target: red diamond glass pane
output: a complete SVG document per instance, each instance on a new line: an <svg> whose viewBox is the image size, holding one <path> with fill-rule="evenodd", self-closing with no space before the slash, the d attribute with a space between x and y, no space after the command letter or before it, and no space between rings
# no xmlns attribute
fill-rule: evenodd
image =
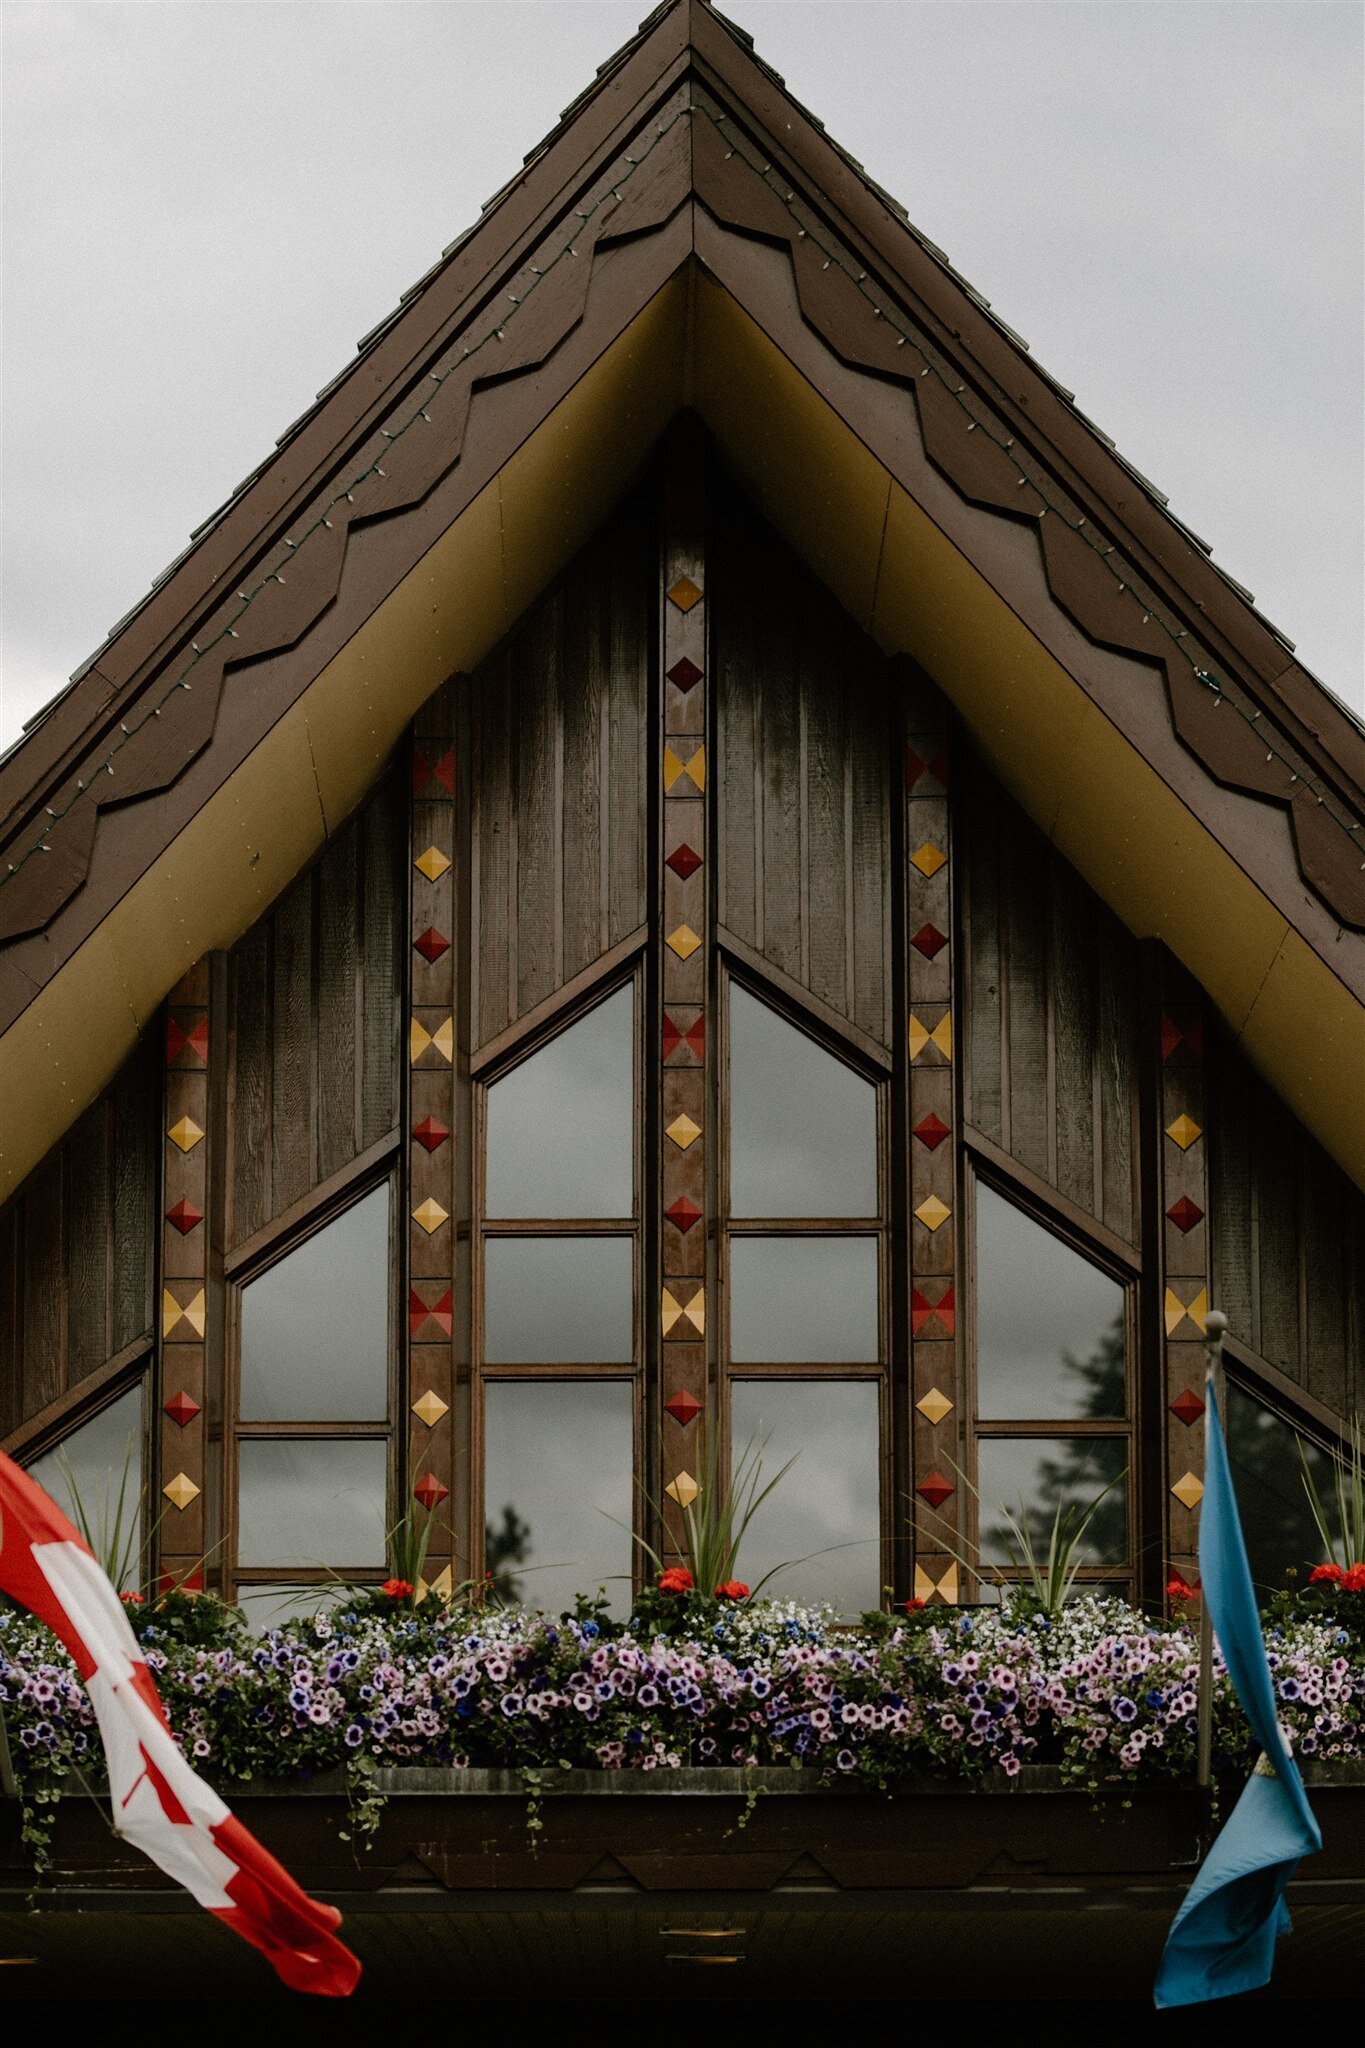
<svg viewBox="0 0 1365 2048"><path fill-rule="evenodd" d="M936 1471L931 1471L917 1487L917 1492L931 1506L936 1508L953 1493L955 1487Z"/></svg>
<svg viewBox="0 0 1365 2048"><path fill-rule="evenodd" d="M1166 1211L1168 1217L1182 1233L1188 1233L1203 1219L1204 1211L1188 1196L1183 1196Z"/></svg>
<svg viewBox="0 0 1365 2048"><path fill-rule="evenodd" d="M702 865L701 857L685 842L683 842L667 856L667 864L679 878L685 881Z"/></svg>
<svg viewBox="0 0 1365 2048"><path fill-rule="evenodd" d="M182 1389L163 1404L163 1412L183 1429L201 1412L201 1405Z"/></svg>

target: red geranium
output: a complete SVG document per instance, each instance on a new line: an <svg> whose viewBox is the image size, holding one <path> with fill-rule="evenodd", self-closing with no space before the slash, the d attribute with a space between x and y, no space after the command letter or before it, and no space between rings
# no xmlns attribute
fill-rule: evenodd
<svg viewBox="0 0 1365 2048"><path fill-rule="evenodd" d="M1337 1584L1343 1582L1342 1568L1334 1562L1317 1565L1310 1575L1310 1584L1327 1583Z"/></svg>
<svg viewBox="0 0 1365 2048"><path fill-rule="evenodd" d="M695 1583L692 1575L685 1567L675 1566L665 1570L659 1579L659 1590L666 1593L686 1593L692 1591Z"/></svg>
<svg viewBox="0 0 1365 2048"><path fill-rule="evenodd" d="M904 1610L908 1613L924 1610L926 1603L924 1599L916 1597L906 1601Z"/></svg>
<svg viewBox="0 0 1365 2048"><path fill-rule="evenodd" d="M144 1604L142 1594L130 1589L123 1591L120 1595L121 1602L126 1606L140 1605Z"/></svg>
<svg viewBox="0 0 1365 2048"><path fill-rule="evenodd" d="M1342 1574L1341 1581L1344 1590L1352 1592L1365 1592L1365 1562L1352 1563L1349 1569Z"/></svg>
<svg viewBox="0 0 1365 2048"><path fill-rule="evenodd" d="M395 1600L410 1597L413 1591L412 1584L404 1579L393 1577L384 1582L380 1589L383 1595Z"/></svg>
<svg viewBox="0 0 1365 2048"><path fill-rule="evenodd" d="M1192 1586L1186 1582L1181 1574L1173 1572L1166 1586L1166 1595L1169 1600L1175 1603L1199 1599L1200 1589L1198 1583Z"/></svg>
<svg viewBox="0 0 1365 2048"><path fill-rule="evenodd" d="M716 1588L717 1597L739 1601L749 1597L750 1589L745 1583L733 1579L723 1583Z"/></svg>

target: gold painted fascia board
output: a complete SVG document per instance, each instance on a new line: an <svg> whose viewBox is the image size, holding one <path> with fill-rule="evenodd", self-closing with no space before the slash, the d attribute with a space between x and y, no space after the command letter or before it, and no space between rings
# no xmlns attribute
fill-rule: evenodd
<svg viewBox="0 0 1365 2048"><path fill-rule="evenodd" d="M112 1079L169 989L205 953L232 945L259 918L363 800L415 712L450 674L477 666L533 599L605 522L682 403L687 283L679 273L650 301L258 743L0 1038L0 1201L5 1199Z"/></svg>
<svg viewBox="0 0 1365 2048"><path fill-rule="evenodd" d="M1135 935L1162 938L1206 990L1252 1062L1357 1184L1365 1186L1365 1008L1351 987L1291 927L1283 913L923 507L907 493L830 403L721 284L703 274L697 292L694 401L760 509L885 651L909 654L944 688L993 773Z"/></svg>

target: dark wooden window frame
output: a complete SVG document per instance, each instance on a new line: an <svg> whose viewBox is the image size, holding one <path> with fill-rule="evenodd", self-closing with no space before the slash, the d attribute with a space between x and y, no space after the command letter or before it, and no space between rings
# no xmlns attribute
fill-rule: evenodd
<svg viewBox="0 0 1365 2048"><path fill-rule="evenodd" d="M894 1354L892 1302L901 1255L892 1224L893 1057L867 1035L723 931L714 949L712 1013L717 1019L717 1041L710 1109L716 1129L712 1153L716 1180L717 1298L715 1345L717 1401L722 1454L727 1466L733 1457L731 1422L732 1386L735 1381L869 1382L878 1388L879 1585L885 1581L897 1534L892 1472L893 1415L899 1397L898 1378L908 1387L908 1360L898 1362ZM870 1217L733 1217L730 1211L730 990L737 984L873 1086L876 1092L875 1168L879 1212ZM872 1238L877 1245L877 1358L873 1361L732 1361L730 1342L730 1245L734 1238L804 1236Z"/></svg>
<svg viewBox="0 0 1365 2048"><path fill-rule="evenodd" d="M472 1325L469 1447L460 1472L467 1488L471 1549L476 1576L484 1571L485 1477L484 1386L490 1382L616 1382L632 1387L632 1497L635 1502L635 1536L645 1535L639 1479L645 1470L646 1421L652 1353L646 1300L648 1251L644 1220L645 1194L649 1181L645 1136L649 1120L644 1088L647 999L647 933L642 928L613 949L594 966L485 1046L472 1066L474 1257L470 1260ZM492 1086L621 989L632 988L632 1205L629 1217L488 1218L486 1214L487 1098ZM485 1305L484 1248L491 1239L565 1237L629 1238L632 1244L631 1361L610 1362L484 1362Z"/></svg>
<svg viewBox="0 0 1365 2048"><path fill-rule="evenodd" d="M62 1445L83 1426L135 1388L142 1396L139 1423L143 1498L142 1509L142 1560L136 1584L154 1576L149 1527L156 1520L152 1514L153 1445L154 1347L151 1337L145 1335L29 1422L2 1446L8 1454L26 1467Z"/></svg>
<svg viewBox="0 0 1365 2048"><path fill-rule="evenodd" d="M357 1583L379 1583L387 1574L387 1566L357 1567L340 1561L336 1566L239 1566L237 1558L239 1527L239 1445L241 1441L355 1439L386 1442L386 1529L397 1517L395 1503L406 1499L407 1456L406 1433L401 1420L398 1259L402 1220L402 1192L398 1170L398 1137L396 1132L367 1151L237 1249L226 1262L226 1382L218 1464L221 1495L216 1518L221 1560L209 1555L207 1566L229 1595L254 1585L331 1585L338 1569ZM239 1415L241 1311L242 1291L375 1189L390 1188L388 1355L389 1416L383 1422L245 1421Z"/></svg>
<svg viewBox="0 0 1365 2048"><path fill-rule="evenodd" d="M150 1383L154 1346L151 1334L143 1334L77 1384L20 1425L0 1445L0 1450L24 1466L46 1454L141 1380ZM150 1479L151 1428L150 1402L144 1393L144 1470Z"/></svg>
<svg viewBox="0 0 1365 2048"><path fill-rule="evenodd" d="M1123 1582L1132 1595L1141 1576L1145 1535L1141 1513L1143 1466L1139 1410L1139 1284L1143 1268L1139 1253L1094 1219L1084 1217L1073 1204L969 1128L964 1141L962 1204L964 1223L962 1254L966 1311L964 1320L965 1462L974 1487L978 1480L978 1444L983 1440L1076 1438L1125 1442L1126 1554L1123 1563L1082 1565L1077 1572L1077 1583L1113 1586ZM1125 1299L1125 1400L1123 1417L1086 1419L1015 1418L999 1419L981 1416L978 1403L977 1270L977 1185L983 1182L1119 1284ZM975 1557L980 1531L980 1500L972 1494L967 1505L968 1553ZM1019 1581L1024 1575L1015 1567L991 1565L991 1580L975 1570L969 1575L980 1585Z"/></svg>

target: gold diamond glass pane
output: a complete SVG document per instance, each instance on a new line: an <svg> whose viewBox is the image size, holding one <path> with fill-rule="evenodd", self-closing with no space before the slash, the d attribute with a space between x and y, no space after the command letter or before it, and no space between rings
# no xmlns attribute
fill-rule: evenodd
<svg viewBox="0 0 1365 2048"><path fill-rule="evenodd" d="M732 1361L747 1363L871 1363L878 1358L878 1281L876 1240L869 1236L801 1236L734 1236L730 1242L730 1347Z"/></svg>
<svg viewBox="0 0 1365 2048"><path fill-rule="evenodd" d="M731 1385L731 1453L737 1460L747 1443L762 1436L764 1475L772 1478L790 1458L797 1459L783 1483L763 1503L746 1533L741 1563L750 1584L787 1559L806 1558L799 1568L770 1582L773 1598L830 1604L842 1615L854 1615L879 1603L880 1593L878 1387L872 1382L737 1380Z"/></svg>
<svg viewBox="0 0 1365 2048"><path fill-rule="evenodd" d="M1126 1323L1124 1287L1069 1245L980 1180L976 1187L977 1237L977 1367L979 1412L985 1418L1056 1420L1122 1417L1126 1404Z"/></svg>
<svg viewBox="0 0 1365 2048"><path fill-rule="evenodd" d="M491 1237L485 1244L485 1363L626 1363L632 1358L632 1240L627 1237Z"/></svg>
<svg viewBox="0 0 1365 2048"><path fill-rule="evenodd" d="M496 1218L553 1217L626 1217L633 1209L632 1128L633 989L624 986L541 1047L489 1088L487 1100L487 1158L486 1215Z"/></svg>
<svg viewBox="0 0 1365 2048"><path fill-rule="evenodd" d="M876 1088L841 1060L736 983L730 989L730 1213L743 1217L875 1216L877 1212Z"/></svg>
<svg viewBox="0 0 1365 2048"><path fill-rule="evenodd" d="M571 1605L577 1595L604 1587L614 1610L629 1613L633 1507L632 1464L632 1389L629 1383L606 1381L518 1381L485 1384L485 1569L492 1573L498 1597L556 1613Z"/></svg>
<svg viewBox="0 0 1365 2048"><path fill-rule="evenodd" d="M352 1205L241 1289L240 1416L248 1421L384 1421L388 1410L390 1336L389 1293L390 1190L386 1183Z"/></svg>
<svg viewBox="0 0 1365 2048"><path fill-rule="evenodd" d="M59 1444L27 1467L33 1478L69 1516L78 1521L81 1510L93 1528L114 1526L121 1490L125 1504L125 1523L130 1519L128 1504L140 1501L143 1483L143 1394L141 1385L134 1387L66 1435ZM140 1574L135 1555L123 1575L119 1589L138 1586ZM165 1502L157 1502L157 1513Z"/></svg>
<svg viewBox="0 0 1365 2048"><path fill-rule="evenodd" d="M1126 1464L1126 1442L1117 1439L1072 1437L989 1439L978 1440L978 1478L981 1556L985 1563L1013 1564L1015 1547L1005 1517L1006 1510L1029 1528L1037 1553L1046 1554L1056 1507L1066 1501L1088 1507L1111 1481L1118 1480L1097 1509L1077 1554L1083 1564L1122 1564L1127 1560L1126 1479L1117 1479Z"/></svg>

